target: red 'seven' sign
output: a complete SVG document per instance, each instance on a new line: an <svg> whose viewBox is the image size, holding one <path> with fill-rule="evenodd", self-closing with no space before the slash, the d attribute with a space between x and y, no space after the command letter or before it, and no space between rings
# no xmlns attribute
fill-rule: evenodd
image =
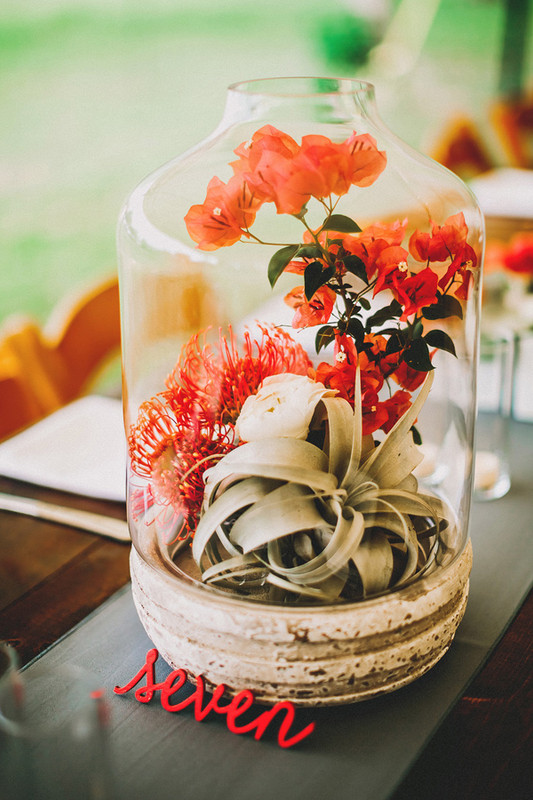
<svg viewBox="0 0 533 800"><path fill-rule="evenodd" d="M170 712L178 712L189 706L193 706L195 719L199 722L205 719L211 712L226 716L227 729L236 734L242 734L254 731L254 738L259 741L276 715L284 713L278 732L278 744L285 749L291 747L310 735L314 729L315 723L311 723L299 732L289 736L295 715L295 709L293 703L289 701L278 702L271 708L262 712L253 720L244 724L238 724L237 720L251 707L254 701L253 691L246 689L241 691L233 697L229 703L220 706L220 702L226 690L226 686L222 683L215 688L210 698L204 706L205 683L201 675L195 678L196 687L194 692L183 700L176 703L171 703L171 697L182 688L188 679L188 673L183 669L173 670L164 681L156 683L154 667L158 657L158 651L154 648L147 652L145 664L139 671L126 685L114 688L114 694L125 694L135 687L145 677L146 683L135 690L135 698L142 703L148 703L157 691L161 692L160 700L162 707Z"/></svg>

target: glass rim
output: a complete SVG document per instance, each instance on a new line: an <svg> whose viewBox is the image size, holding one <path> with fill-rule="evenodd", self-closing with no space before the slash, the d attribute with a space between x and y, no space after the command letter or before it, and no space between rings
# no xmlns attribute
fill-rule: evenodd
<svg viewBox="0 0 533 800"><path fill-rule="evenodd" d="M235 82L229 85L228 91L244 95L252 96L256 95L281 98L339 96L352 96L356 94L373 95L375 90L374 84L368 81L352 78L347 78L331 76L279 76L281 77L259 78Z"/></svg>

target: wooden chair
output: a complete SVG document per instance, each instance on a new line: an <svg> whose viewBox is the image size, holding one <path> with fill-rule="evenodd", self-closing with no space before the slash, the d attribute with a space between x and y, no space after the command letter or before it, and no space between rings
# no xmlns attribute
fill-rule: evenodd
<svg viewBox="0 0 533 800"><path fill-rule="evenodd" d="M120 350L120 323L118 281L114 276L80 295L67 298L57 306L46 325L41 329L33 320L13 317L6 321L0 333L0 441L87 392L102 369Z"/></svg>
<svg viewBox="0 0 533 800"><path fill-rule="evenodd" d="M533 95L518 97L520 98L502 100L494 104L491 113L492 122L505 153L509 165L518 168L529 169L533 168Z"/></svg>
<svg viewBox="0 0 533 800"><path fill-rule="evenodd" d="M437 161L442 164L465 180L487 171L493 167L494 163L476 125L469 118L459 116L451 120L442 133L431 155Z"/></svg>

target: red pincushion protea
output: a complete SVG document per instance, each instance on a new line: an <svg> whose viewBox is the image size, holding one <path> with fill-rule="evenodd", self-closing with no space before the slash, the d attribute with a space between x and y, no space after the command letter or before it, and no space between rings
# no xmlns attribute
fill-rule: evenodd
<svg viewBox="0 0 533 800"><path fill-rule="evenodd" d="M182 525L178 537L186 538L193 532L203 497L203 473L214 461L234 447L234 426L215 427L212 414L205 414L202 406L182 390L162 392L141 405L136 423L130 428L129 451L132 468L137 475L150 481L150 493L155 502L172 507L178 516L182 516Z"/></svg>
<svg viewBox="0 0 533 800"><path fill-rule="evenodd" d="M273 325L257 323L262 337L255 340L247 329L244 334L241 355L238 350L234 334L230 328L228 337L220 334L217 348L205 343L200 335L196 335L185 345L177 365L167 379L166 384L170 392L179 392L183 390L193 403L198 402L206 414L210 415L215 422L221 424L231 424L235 422L247 397L256 393L264 378L274 374L287 373L307 375L312 367L312 363L303 348L285 331Z"/></svg>
<svg viewBox="0 0 533 800"><path fill-rule="evenodd" d="M217 346L211 346L198 333L185 345L176 366L166 381L167 389L141 405L137 420L130 430L129 451L132 470L137 475L150 481L150 488L156 502L173 508L184 520L178 537L185 538L193 534L202 503L204 487L203 476L206 469L236 446L234 424L247 397L256 392L265 377L285 372L307 375L312 365L304 349L287 333L271 325L258 325L262 335L259 340L253 339L249 332L245 332L241 356L231 329L227 338L221 332Z"/></svg>

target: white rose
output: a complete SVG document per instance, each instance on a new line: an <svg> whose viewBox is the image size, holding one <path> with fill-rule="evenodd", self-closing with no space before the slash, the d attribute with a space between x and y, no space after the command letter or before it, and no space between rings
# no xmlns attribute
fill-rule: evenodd
<svg viewBox="0 0 533 800"><path fill-rule="evenodd" d="M236 431L240 439L248 442L277 437L286 437L306 439L313 414L318 403L324 395L334 396L335 392L326 388L323 384L304 376L287 373L270 376L264 379L257 393L248 397L244 403L236 423Z"/></svg>

